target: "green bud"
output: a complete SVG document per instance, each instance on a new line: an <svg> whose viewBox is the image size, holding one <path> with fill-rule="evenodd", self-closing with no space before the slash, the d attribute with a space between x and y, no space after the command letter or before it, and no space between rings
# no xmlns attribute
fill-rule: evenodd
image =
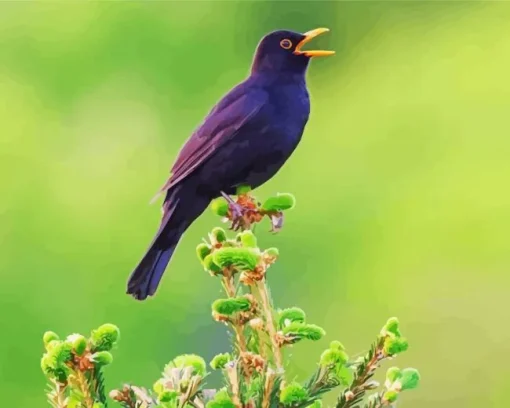
<svg viewBox="0 0 510 408"><path fill-rule="evenodd" d="M335 340L330 343L330 348L334 350L345 350L345 348L343 344L340 342Z"/></svg>
<svg viewBox="0 0 510 408"><path fill-rule="evenodd" d="M153 390L158 394L160 394L164 392L165 390L164 384L162 383L161 379L157 381L153 384Z"/></svg>
<svg viewBox="0 0 510 408"><path fill-rule="evenodd" d="M322 400L315 400L310 406L309 404L309 408L322 408L323 405Z"/></svg>
<svg viewBox="0 0 510 408"><path fill-rule="evenodd" d="M276 211L282 211L290 209L294 207L295 203L295 197L291 194L287 193L283 193L276 196L268 198L263 204L261 208L265 211L269 212Z"/></svg>
<svg viewBox="0 0 510 408"><path fill-rule="evenodd" d="M293 338L292 343L304 339L314 340L319 340L325 335L325 331L321 327L311 324L305 324L297 322L294 322L289 325L283 328L282 331L284 335Z"/></svg>
<svg viewBox="0 0 510 408"><path fill-rule="evenodd" d="M219 314L224 315L230 316L237 312L246 311L251 308L251 302L245 297L236 297L238 298L220 299L213 302L212 307L213 311Z"/></svg>
<svg viewBox="0 0 510 408"><path fill-rule="evenodd" d="M223 369L228 362L231 361L231 357L229 353L222 353L224 354L219 354L217 355L211 360L210 365L212 369Z"/></svg>
<svg viewBox="0 0 510 408"><path fill-rule="evenodd" d="M231 398L225 388L221 388L215 395L213 399L206 404L206 408L236 408L235 404L233 403Z"/></svg>
<svg viewBox="0 0 510 408"><path fill-rule="evenodd" d="M388 402L391 403L395 402L397 400L398 396L398 392L393 390L387 390L383 395L383 400Z"/></svg>
<svg viewBox="0 0 510 408"><path fill-rule="evenodd" d="M66 342L58 340L54 340L50 343L52 344L51 350L44 354L41 363L41 367L44 372L48 375L54 375L59 372L67 372L68 368L65 364L72 359L72 345Z"/></svg>
<svg viewBox="0 0 510 408"><path fill-rule="evenodd" d="M48 331L44 333L43 338L43 342L45 346L49 344L51 341L55 340L59 340L59 336L54 332L52 331Z"/></svg>
<svg viewBox="0 0 510 408"><path fill-rule="evenodd" d="M94 408L105 408L105 405L103 403L99 402L94 402L93 406L91 407Z"/></svg>
<svg viewBox="0 0 510 408"><path fill-rule="evenodd" d="M277 258L279 257L279 251L277 248L273 247L269 248L264 251L265 255L276 259Z"/></svg>
<svg viewBox="0 0 510 408"><path fill-rule="evenodd" d="M211 234L212 240L218 243L221 243L227 240L226 234L225 230L219 227L215 227L212 231Z"/></svg>
<svg viewBox="0 0 510 408"><path fill-rule="evenodd" d="M113 361L113 357L111 353L107 351L98 351L90 356L92 361L97 365L101 366L105 366L111 364Z"/></svg>
<svg viewBox="0 0 510 408"><path fill-rule="evenodd" d="M213 253L213 261L222 268L233 266L240 270L254 270L260 259L260 254L256 249L248 248L221 248Z"/></svg>
<svg viewBox="0 0 510 408"><path fill-rule="evenodd" d="M392 336L385 338L384 345L384 351L386 355L393 355L398 354L407 350L408 348L408 342L405 338L401 337L390 337Z"/></svg>
<svg viewBox="0 0 510 408"><path fill-rule="evenodd" d="M399 320L395 317L391 317L387 322L383 328L383 332L384 330L386 331L393 334L397 337L400 337L401 335L399 328Z"/></svg>
<svg viewBox="0 0 510 408"><path fill-rule="evenodd" d="M204 258L203 263L205 269L215 274L219 274L222 270L214 261L213 254L209 254Z"/></svg>
<svg viewBox="0 0 510 408"><path fill-rule="evenodd" d="M196 253L200 261L203 262L206 256L210 254L211 252L211 248L205 243L200 243L196 248Z"/></svg>
<svg viewBox="0 0 510 408"><path fill-rule="evenodd" d="M219 216L223 217L227 216L229 208L229 206L227 202L224 198L220 197L215 199L211 201L210 207L213 213Z"/></svg>
<svg viewBox="0 0 510 408"><path fill-rule="evenodd" d="M236 190L236 195L240 195L249 193L252 190L250 186L246 185L240 185L242 186L238 186Z"/></svg>
<svg viewBox="0 0 510 408"><path fill-rule="evenodd" d="M295 322L304 323L306 318L305 312L301 309L297 307L287 308L283 309L278 312L278 326L283 328L286 324L286 322L289 323Z"/></svg>
<svg viewBox="0 0 510 408"><path fill-rule="evenodd" d="M67 337L66 341L73 345L72 346L72 347L75 353L79 356L83 355L87 347L87 340L83 335L79 334L74 334Z"/></svg>
<svg viewBox="0 0 510 408"><path fill-rule="evenodd" d="M420 380L420 376L419 371L413 368L406 368L401 371L401 376L399 380L401 384L401 390L408 390L416 388L418 385Z"/></svg>
<svg viewBox="0 0 510 408"><path fill-rule="evenodd" d="M345 351L341 350L333 349L326 349L322 354L320 358L320 366L331 366L344 365L348 360L348 356Z"/></svg>
<svg viewBox="0 0 510 408"><path fill-rule="evenodd" d="M60 344L60 340L53 340L46 344L46 349L47 351L51 351L56 345Z"/></svg>
<svg viewBox="0 0 510 408"><path fill-rule="evenodd" d="M308 398L308 391L302 386L298 382L293 382L282 389L280 393L280 401L283 405L287 406L291 406L300 404L305 402Z"/></svg>
<svg viewBox="0 0 510 408"><path fill-rule="evenodd" d="M203 358L197 355L193 354L186 354L178 356L173 360L164 368L178 368L193 367L193 373L203 377L206 373L206 364Z"/></svg>
<svg viewBox="0 0 510 408"><path fill-rule="evenodd" d="M252 248L257 248L257 239L253 232L250 230L246 230L241 233L240 234L240 240L242 244L242 246Z"/></svg>
<svg viewBox="0 0 510 408"><path fill-rule="evenodd" d="M160 393L158 393L158 398L159 402L170 402L176 400L178 396L178 392L174 390L169 390L165 389Z"/></svg>
<svg viewBox="0 0 510 408"><path fill-rule="evenodd" d="M116 325L110 324L104 324L97 329L92 331L91 336L92 351L107 351L111 350L120 337L120 331Z"/></svg>
<svg viewBox="0 0 510 408"><path fill-rule="evenodd" d="M401 370L397 367L392 367L388 369L386 375L386 380L390 383L392 383L401 377Z"/></svg>

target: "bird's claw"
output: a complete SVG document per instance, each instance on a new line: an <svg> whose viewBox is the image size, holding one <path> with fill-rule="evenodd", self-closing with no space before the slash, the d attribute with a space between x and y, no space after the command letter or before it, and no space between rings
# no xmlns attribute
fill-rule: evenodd
<svg viewBox="0 0 510 408"><path fill-rule="evenodd" d="M232 201L229 205L229 218L232 222L230 229L236 231L247 229L250 227L250 223L246 220L245 215L245 209L240 205Z"/></svg>
<svg viewBox="0 0 510 408"><path fill-rule="evenodd" d="M283 212L280 211L278 212L270 215L271 224L271 228L270 232L275 233L277 233L282 229L284 221L284 216Z"/></svg>

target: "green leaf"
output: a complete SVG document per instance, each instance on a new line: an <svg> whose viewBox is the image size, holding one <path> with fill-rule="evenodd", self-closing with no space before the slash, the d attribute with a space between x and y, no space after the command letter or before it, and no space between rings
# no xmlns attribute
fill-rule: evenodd
<svg viewBox="0 0 510 408"><path fill-rule="evenodd" d="M297 307L292 307L290 308L286 308L278 311L278 327L282 328L288 323L296 322L300 323L304 323L306 318L305 312L301 309Z"/></svg>
<svg viewBox="0 0 510 408"><path fill-rule="evenodd" d="M116 325L110 324L104 324L97 329L92 331L91 336L92 351L107 351L111 350L120 337L120 331Z"/></svg>
<svg viewBox="0 0 510 408"><path fill-rule="evenodd" d="M236 297L238 298L220 299L216 300L212 305L213 311L219 314L229 316L233 315L235 313L249 310L252 306L250 301L245 297Z"/></svg>
<svg viewBox="0 0 510 408"><path fill-rule="evenodd" d="M325 350L322 354L320 358L320 366L331 366L344 365L348 360L348 356L346 352L342 350L334 349L329 349Z"/></svg>
<svg viewBox="0 0 510 408"><path fill-rule="evenodd" d="M211 201L210 207L213 213L219 216L223 217L227 216L229 208L229 206L227 202L224 198L220 197Z"/></svg>
<svg viewBox="0 0 510 408"><path fill-rule="evenodd" d="M213 253L213 259L216 264L222 268L233 266L240 270L254 270L260 259L260 253L256 249L248 248L221 248Z"/></svg>
<svg viewBox="0 0 510 408"><path fill-rule="evenodd" d="M292 194L286 193L283 193L269 198L263 203L261 209L268 212L284 211L293 208L295 205L295 198Z"/></svg>
<svg viewBox="0 0 510 408"><path fill-rule="evenodd" d="M293 382L282 389L280 395L280 401L283 405L288 406L296 405L307 401L308 397L308 391L302 386L298 382Z"/></svg>
<svg viewBox="0 0 510 408"><path fill-rule="evenodd" d="M43 371L48 375L54 375L56 378L60 375L64 375L68 372L68 368L65 363L72 359L72 344L58 340L53 340L51 350L44 354L41 363L41 367Z"/></svg>

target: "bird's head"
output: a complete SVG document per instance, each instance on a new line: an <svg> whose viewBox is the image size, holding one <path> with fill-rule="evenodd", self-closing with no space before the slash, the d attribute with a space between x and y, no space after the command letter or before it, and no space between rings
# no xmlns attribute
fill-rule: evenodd
<svg viewBox="0 0 510 408"><path fill-rule="evenodd" d="M285 30L280 30L267 34L260 42L257 48L252 66L252 72L263 72L267 71L276 72L303 73L305 72L309 62L312 57L325 56L333 55L335 51L315 50L303 50L302 47L314 38L323 33L330 31L326 28L318 28L305 33L301 33Z"/></svg>

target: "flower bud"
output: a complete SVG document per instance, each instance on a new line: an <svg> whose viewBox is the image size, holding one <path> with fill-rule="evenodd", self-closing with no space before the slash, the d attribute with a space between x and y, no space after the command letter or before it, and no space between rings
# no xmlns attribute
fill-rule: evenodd
<svg viewBox="0 0 510 408"><path fill-rule="evenodd" d="M388 369L386 375L386 379L390 384L392 383L401 377L401 370L397 367L392 367Z"/></svg>
<svg viewBox="0 0 510 408"><path fill-rule="evenodd" d="M81 356L85 352L87 345L87 340L83 335L79 334L73 334L69 336L65 340L71 344L74 351L76 355Z"/></svg>
<svg viewBox="0 0 510 408"><path fill-rule="evenodd" d="M213 213L219 216L223 217L227 216L229 210L229 206L227 202L224 198L220 197L215 199L211 201L210 207Z"/></svg>
<svg viewBox="0 0 510 408"><path fill-rule="evenodd" d="M396 337L400 337L401 335L399 328L399 320L395 317L389 318L382 330L383 334L386 332L394 334Z"/></svg>
<svg viewBox="0 0 510 408"><path fill-rule="evenodd" d="M221 243L225 241L227 239L225 230L219 227L215 227L211 232L211 236L213 243Z"/></svg>
<svg viewBox="0 0 510 408"><path fill-rule="evenodd" d="M390 337L392 336L385 338L384 345L384 351L387 356L398 354L407 350L408 348L408 342L405 338L401 337Z"/></svg>
<svg viewBox="0 0 510 408"><path fill-rule="evenodd" d="M240 233L240 239L242 246L252 248L257 248L257 239L253 232L250 230L246 230Z"/></svg>
<svg viewBox="0 0 510 408"><path fill-rule="evenodd" d="M110 324L104 324L97 329L92 331L91 337L92 351L107 351L111 350L120 337L120 331L116 325Z"/></svg>
<svg viewBox="0 0 510 408"><path fill-rule="evenodd" d="M413 368L406 368L401 371L401 376L399 380L401 384L401 390L408 390L416 388L418 385L420 380L420 376L419 371Z"/></svg>
<svg viewBox="0 0 510 408"><path fill-rule="evenodd" d="M392 403L396 401L398 397L398 392L394 390L387 390L383 395L383 400L389 403Z"/></svg>
<svg viewBox="0 0 510 408"><path fill-rule="evenodd" d="M192 367L192 374L203 376L206 374L206 364L203 358L197 355L193 354L184 354L177 357L173 360L165 367L165 372L167 369L178 368L183 368Z"/></svg>
<svg viewBox="0 0 510 408"><path fill-rule="evenodd" d="M49 343L54 340L59 340L59 336L54 332L52 331L48 331L44 333L43 338L43 342L45 346Z"/></svg>
<svg viewBox="0 0 510 408"><path fill-rule="evenodd" d="M223 270L214 262L213 255L214 254L209 254L204 258L203 262L204 268L214 274L218 274Z"/></svg>
<svg viewBox="0 0 510 408"><path fill-rule="evenodd" d="M91 361L100 366L105 366L111 364L113 361L113 357L111 353L107 351L98 351L90 356Z"/></svg>
<svg viewBox="0 0 510 408"><path fill-rule="evenodd" d="M211 360L210 365L212 369L223 369L228 362L232 359L229 353L222 353L224 354L219 354L217 355Z"/></svg>
<svg viewBox="0 0 510 408"><path fill-rule="evenodd" d="M321 327L311 324L306 324L294 322L287 326L282 329L283 334L290 339L290 344L303 339L307 339L315 341L321 339L325 335L325 331Z"/></svg>
<svg viewBox="0 0 510 408"><path fill-rule="evenodd" d="M211 253L211 249L210 246L205 243L200 243L196 248L196 252L197 256L202 263L204 261L205 257Z"/></svg>

